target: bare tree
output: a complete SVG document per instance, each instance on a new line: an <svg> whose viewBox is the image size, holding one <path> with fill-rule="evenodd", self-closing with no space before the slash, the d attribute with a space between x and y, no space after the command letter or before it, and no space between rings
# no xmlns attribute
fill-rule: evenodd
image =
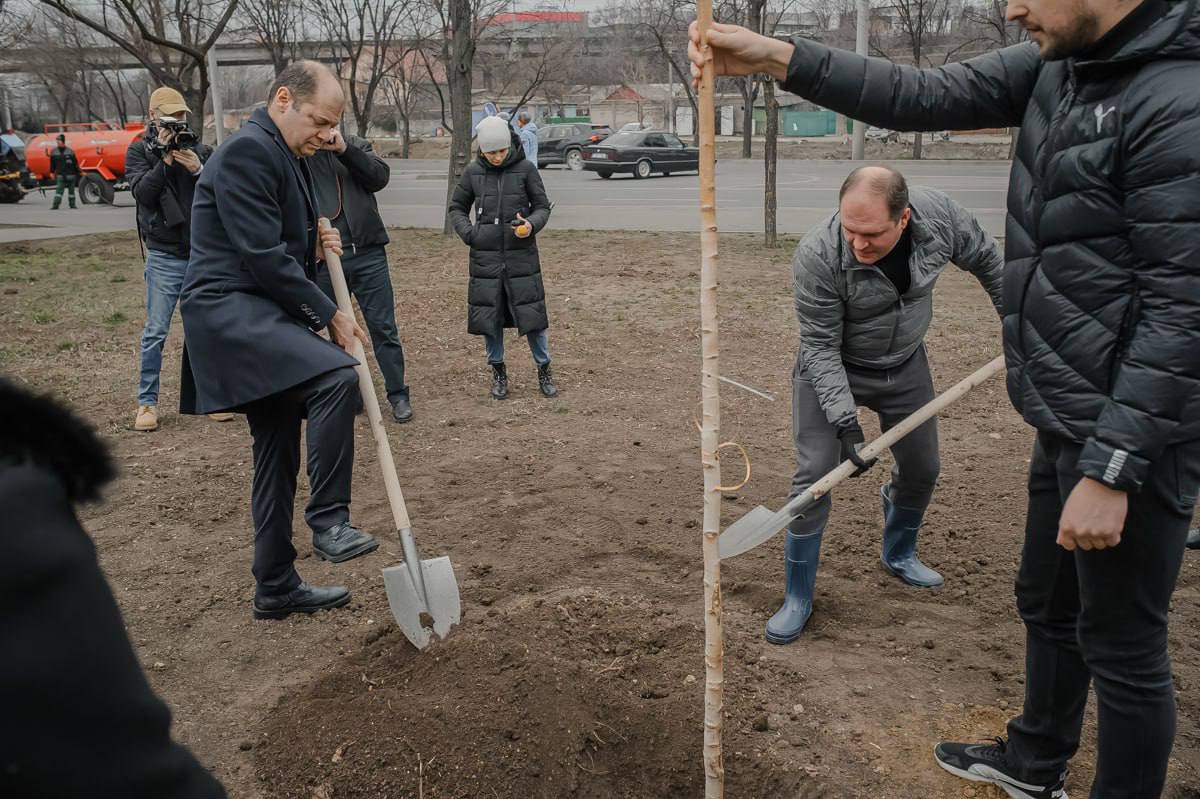
<svg viewBox="0 0 1200 799"><path fill-rule="evenodd" d="M493 33L491 39L500 39L504 44L502 51L498 48L491 53L479 52L479 60L486 77L490 79L488 87L497 98L512 96L519 97L513 108L519 109L550 82L564 83L573 78L581 43L577 26L572 24L552 24L535 17L526 22L517 19L502 32Z"/></svg>
<svg viewBox="0 0 1200 799"><path fill-rule="evenodd" d="M893 0L891 8L895 11L899 29L907 49L911 52L912 63L918 67L924 66L928 59L925 51L934 40L948 31L952 17L950 0ZM915 132L912 157L918 160L922 157L922 148L923 138L921 132ZM949 52L945 58L949 60Z"/></svg>
<svg viewBox="0 0 1200 799"><path fill-rule="evenodd" d="M386 68L386 78L383 85L386 96L391 103L396 120L396 128L401 138L401 157L406 158L410 157L411 135L411 123L414 112L430 94L427 81L422 80L426 63L432 63L427 52L433 45L423 39L407 39L403 46L392 49L391 61Z"/></svg>
<svg viewBox="0 0 1200 799"><path fill-rule="evenodd" d="M774 81L766 80L763 84L766 125L764 147L764 245L769 248L777 248L777 181L779 108L774 89Z"/></svg>
<svg viewBox="0 0 1200 799"><path fill-rule="evenodd" d="M255 105L265 99L276 75L272 66L223 66L220 70L220 90L225 110L244 109Z"/></svg>
<svg viewBox="0 0 1200 799"><path fill-rule="evenodd" d="M467 0L467 5L459 10L467 21L460 32L463 38L454 43L451 15L451 0L422 0L428 13L423 17L422 30L427 24L429 32L425 38L434 39L441 43L439 60L432 48L422 49L420 53L429 87L438 101L442 126L453 135L456 130L451 117L447 117L447 110L451 108L452 81L455 46L462 48L461 56L457 61L460 69L466 68L469 73L473 73L478 55L478 45L487 36L494 17L508 5L509 0ZM470 105L470 88L466 103Z"/></svg>
<svg viewBox="0 0 1200 799"><path fill-rule="evenodd" d="M753 155L753 113L763 80L762 75L754 74L730 80L742 98L743 119L742 124L742 157L749 160ZM764 33L764 10L766 6L766 0L726 0L714 10L718 17L740 25L759 33Z"/></svg>
<svg viewBox="0 0 1200 799"><path fill-rule="evenodd" d="M844 35L849 27L845 24L854 12L854 0L805 0L802 4L803 10L813 16L815 27L820 31L819 38L826 44L840 43L849 45L851 50L853 46L853 36Z"/></svg>
<svg viewBox="0 0 1200 799"><path fill-rule="evenodd" d="M96 32L129 54L148 71L156 84L174 87L181 92L192 108L202 109L210 86L206 57L237 9L239 0L37 0L44 5Z"/></svg>
<svg viewBox="0 0 1200 799"><path fill-rule="evenodd" d="M1006 15L1007 3L1003 0L980 0L979 4L968 4L963 10L963 20L975 28L983 40L1001 48L1028 40L1028 32L1021 25L1007 20Z"/></svg>
<svg viewBox="0 0 1200 799"><path fill-rule="evenodd" d="M496 13L505 7L507 0L424 0L430 13L429 18L441 42L441 62L445 71L445 88L440 84L433 60L424 50L420 51L430 84L439 100L443 124L451 133L451 141L446 198L447 206L454 188L469 162L472 137L473 74L478 44ZM448 236L451 229L447 216L443 226L443 233ZM447 104L450 110L450 121L445 120Z"/></svg>
<svg viewBox="0 0 1200 799"><path fill-rule="evenodd" d="M43 92L53 105L57 121L64 123L72 121L76 114L76 102L79 96L78 85L80 75L77 46L64 39L63 34L74 28L70 21L53 20L45 13L38 14L28 30L21 49L22 69Z"/></svg>
<svg viewBox="0 0 1200 799"><path fill-rule="evenodd" d="M441 18L443 22L443 62L446 66L446 73L453 128L448 171L446 206L470 159L472 108L472 74L476 49L477 31L472 0L433 0L441 10L444 1L446 13ZM450 235L451 229L448 214L444 220L443 235Z"/></svg>
<svg viewBox="0 0 1200 799"><path fill-rule="evenodd" d="M301 37L301 22L303 11L301 0L241 0L239 12L231 26L238 32L248 35L269 53L274 71L277 76L289 63L299 58L298 43Z"/></svg>
<svg viewBox="0 0 1200 799"><path fill-rule="evenodd" d="M697 96L692 86L690 71L686 58L688 25L695 15L694 0L620 0L601 13L601 17L618 31L619 36L627 37L627 48L639 47L645 41L646 48L667 66L683 88L692 110L694 121L699 119ZM699 125L693 127L695 142L699 142Z"/></svg>
<svg viewBox="0 0 1200 799"><path fill-rule="evenodd" d="M652 67L644 57L636 57L625 59L621 72L622 83L631 90L635 98L633 101L637 109L637 120L639 124L644 124L645 114L645 98L637 88L651 82L651 71Z"/></svg>
<svg viewBox="0 0 1200 799"><path fill-rule="evenodd" d="M0 50L7 50L25 37L32 25L32 16L22 7L10 0L0 0Z"/></svg>
<svg viewBox="0 0 1200 799"><path fill-rule="evenodd" d="M115 53L94 47L83 60L83 70L92 72L94 76L92 86L106 101L110 101L118 123L123 126L127 124L140 108L140 104L135 108L142 87L133 85L128 70L122 68L122 57L119 51ZM139 75L145 74L138 70Z"/></svg>
<svg viewBox="0 0 1200 799"><path fill-rule="evenodd" d="M310 0L313 16L321 19L321 27L339 60L338 73L348 83L349 97L358 135L365 137L368 131L378 90L386 77L391 50L410 10L410 0L338 0L332 4L319 0Z"/></svg>
<svg viewBox="0 0 1200 799"><path fill-rule="evenodd" d="M963 17L965 22L975 28L983 40L1001 48L1028 40L1028 32L1019 24L1008 21L1006 17L1006 2L1002 0L983 0L979 5L970 4L965 8ZM1010 138L1009 159L1014 158L1021 128L1010 128Z"/></svg>

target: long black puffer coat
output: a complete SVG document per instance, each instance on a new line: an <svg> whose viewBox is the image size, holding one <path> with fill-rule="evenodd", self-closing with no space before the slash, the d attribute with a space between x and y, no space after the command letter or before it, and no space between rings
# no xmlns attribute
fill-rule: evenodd
<svg viewBox="0 0 1200 799"><path fill-rule="evenodd" d="M548 328L549 321L535 235L546 226L550 215L551 205L535 165L526 160L517 135L513 133L507 159L498 167L493 167L482 154L467 167L453 193L448 212L453 229L470 247L468 301L468 332L477 335L500 335L505 327L515 327L523 335ZM511 224L519 213L533 226L533 234L523 239L517 237ZM474 223L469 217L473 206L475 211Z"/></svg>
<svg viewBox="0 0 1200 799"><path fill-rule="evenodd" d="M1004 287L1004 338L1009 393L1014 405L1034 428L1084 445L1077 465L1082 474L1121 490L1138 490L1165 447L1200 439L1200 15L1196 0L1180 0L1152 25L1108 59L1043 61L1034 43L1018 45L937 69L917 70L798 40L784 88L819 104L869 124L905 130L968 129L1013 126L1021 128L1009 184Z"/></svg>

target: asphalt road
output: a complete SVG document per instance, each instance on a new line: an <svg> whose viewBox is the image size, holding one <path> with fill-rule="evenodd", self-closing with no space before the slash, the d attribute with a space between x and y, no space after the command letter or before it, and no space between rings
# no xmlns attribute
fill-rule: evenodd
<svg viewBox="0 0 1200 799"><path fill-rule="evenodd" d="M626 175L603 181L595 174L550 167L541 173L555 206L550 225L559 229L686 231L698 229L698 178L695 174L637 180ZM129 193L118 193L115 206L81 206L76 210L50 211L50 196L34 192L17 205L0 205L0 242L134 229L133 201ZM1001 161L896 162L912 183L939 187L978 215L989 232L1002 236L1009 164ZM778 230L783 234L801 234L835 208L838 188L852 166L849 162L785 160L779 163L778 190ZM441 227L445 211L445 162L392 160L392 182L377 198L386 224L403 227ZM759 161L730 160L719 163L717 180L718 226L722 232L753 232L762 231L763 167Z"/></svg>

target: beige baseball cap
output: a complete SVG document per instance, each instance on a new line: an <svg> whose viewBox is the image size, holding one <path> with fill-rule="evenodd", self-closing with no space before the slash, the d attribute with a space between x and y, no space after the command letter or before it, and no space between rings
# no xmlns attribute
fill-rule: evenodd
<svg viewBox="0 0 1200 799"><path fill-rule="evenodd" d="M179 113L192 113L180 92L170 87L160 87L152 92L149 101L149 108L158 111L163 114L172 115Z"/></svg>

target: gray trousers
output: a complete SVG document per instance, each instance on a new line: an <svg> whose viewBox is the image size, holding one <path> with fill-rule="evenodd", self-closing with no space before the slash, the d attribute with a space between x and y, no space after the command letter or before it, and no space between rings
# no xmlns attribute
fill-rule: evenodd
<svg viewBox="0 0 1200 799"><path fill-rule="evenodd" d="M846 364L846 372L856 404L878 413L882 430L886 431L935 397L926 351L922 345L904 364L889 370L867 369ZM793 432L798 464L792 482L792 496L797 496L840 463L840 442L819 401L811 380L803 371L798 357L793 372ZM925 510L930 502L940 469L936 417L920 426L891 448L895 461L891 478L891 500L897 507ZM827 494L788 528L799 535L823 532L833 502Z"/></svg>

